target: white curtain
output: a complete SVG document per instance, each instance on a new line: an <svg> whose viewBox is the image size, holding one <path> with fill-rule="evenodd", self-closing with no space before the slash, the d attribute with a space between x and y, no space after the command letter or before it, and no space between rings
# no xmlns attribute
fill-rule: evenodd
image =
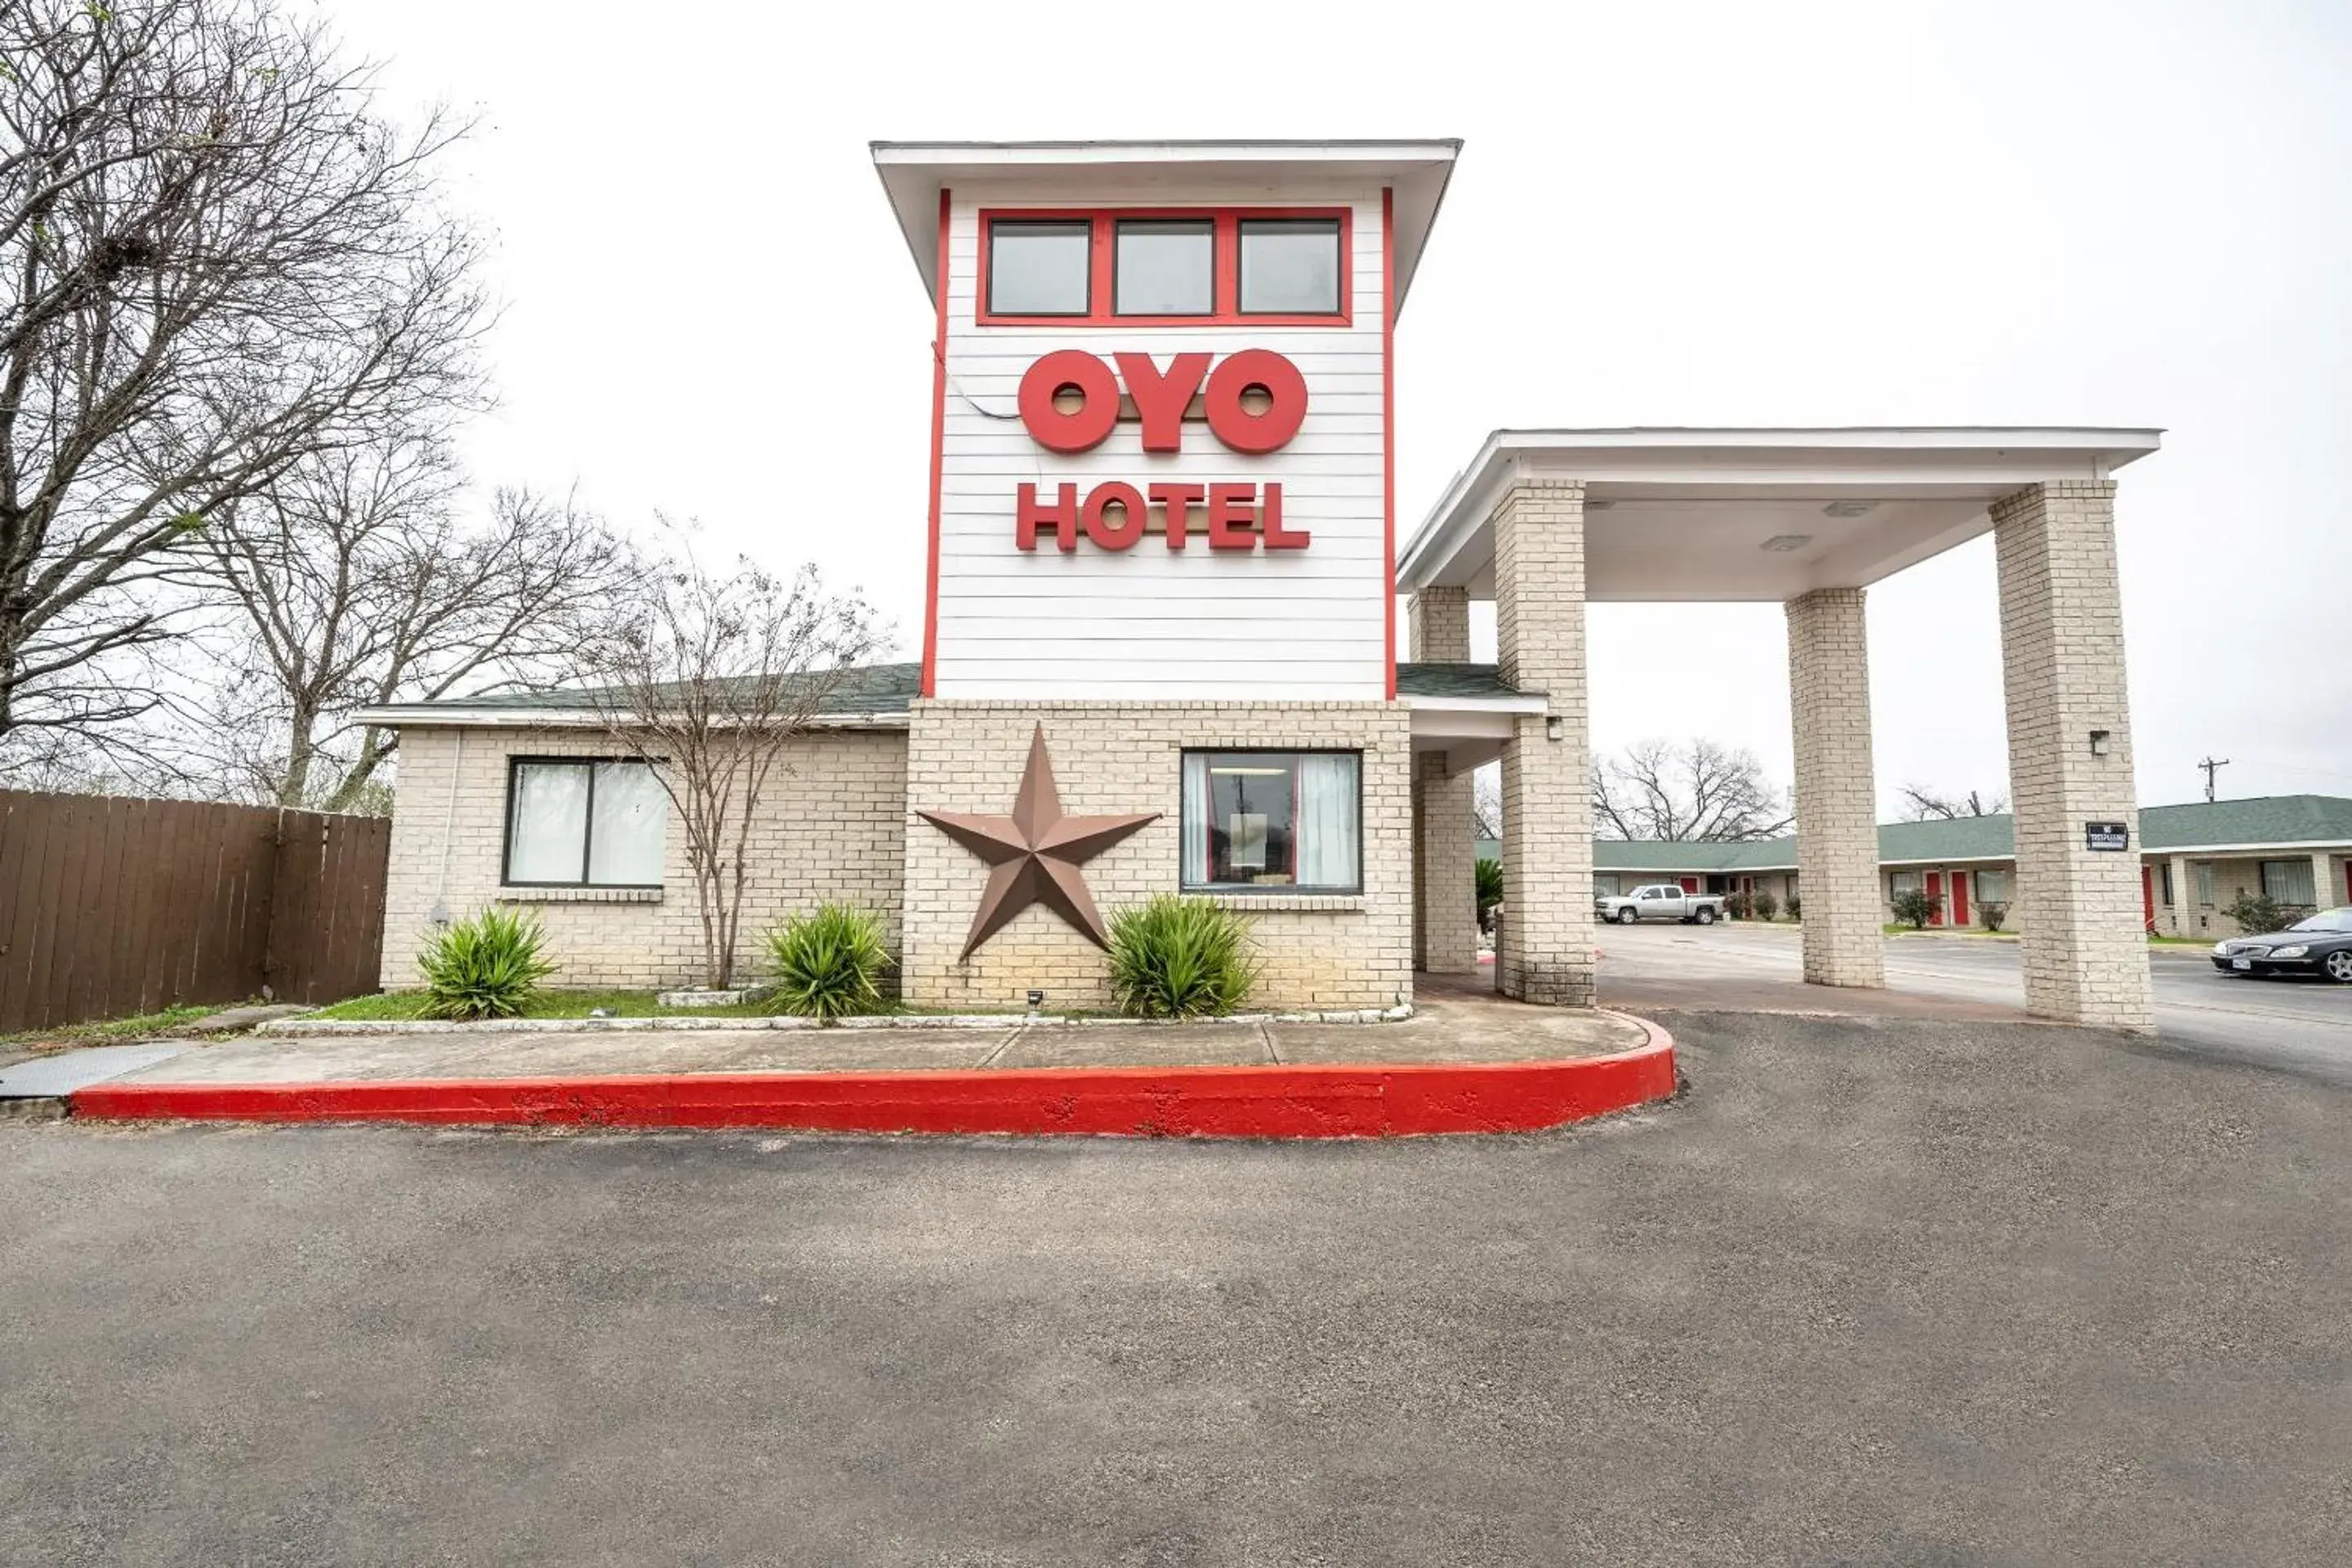
<svg viewBox="0 0 2352 1568"><path fill-rule="evenodd" d="M589 769L579 763L524 763L514 765L505 878L515 883L575 883L583 879Z"/></svg>
<svg viewBox="0 0 2352 1568"><path fill-rule="evenodd" d="M1304 888L1354 888L1359 885L1359 757L1347 753L1313 753L1299 758L1297 883Z"/></svg>
<svg viewBox="0 0 2352 1568"><path fill-rule="evenodd" d="M1208 754L1192 753L1183 756L1181 795L1181 885L1203 885L1210 880L1209 855L1211 805L1211 786Z"/></svg>
<svg viewBox="0 0 2352 1568"><path fill-rule="evenodd" d="M663 881L664 838L670 801L649 765L633 763L597 763L588 862L588 881L598 885L656 886Z"/></svg>

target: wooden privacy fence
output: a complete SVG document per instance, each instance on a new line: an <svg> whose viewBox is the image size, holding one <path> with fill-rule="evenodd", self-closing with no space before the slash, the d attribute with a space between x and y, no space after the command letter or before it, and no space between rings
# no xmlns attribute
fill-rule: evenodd
<svg viewBox="0 0 2352 1568"><path fill-rule="evenodd" d="M149 1012L175 1004L235 1002L269 991L280 1000L321 1004L376 989L379 969L390 820L269 807L0 791L0 1033Z"/></svg>

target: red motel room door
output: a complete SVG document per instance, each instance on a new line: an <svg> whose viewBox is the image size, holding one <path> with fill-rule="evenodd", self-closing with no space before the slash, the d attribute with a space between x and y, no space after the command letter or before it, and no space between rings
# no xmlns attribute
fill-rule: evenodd
<svg viewBox="0 0 2352 1568"><path fill-rule="evenodd" d="M1944 925L1943 886L1943 874L1939 871L1928 871L1925 879L1925 891L1931 903L1931 911L1928 922L1932 927Z"/></svg>
<svg viewBox="0 0 2352 1568"><path fill-rule="evenodd" d="M1958 928L1967 928L1970 920L1968 882L1969 879L1967 872L1955 870L1949 873L1952 918L1951 923Z"/></svg>

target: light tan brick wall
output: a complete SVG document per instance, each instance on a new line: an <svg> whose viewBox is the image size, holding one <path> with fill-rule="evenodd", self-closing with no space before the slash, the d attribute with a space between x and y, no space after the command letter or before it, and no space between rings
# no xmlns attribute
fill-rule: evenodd
<svg viewBox="0 0 2352 1568"><path fill-rule="evenodd" d="M2262 892L2261 865L2264 860L2308 859L2312 867L2316 909L2331 909L2350 903L2346 884L2347 854L2336 850L2310 851L2284 848L2274 854L2218 858L2187 856L2173 858L2175 904L2168 910L2158 889L2158 915L2168 934L2219 939L2242 934L2238 923L2223 911L2238 896ZM2210 867L2211 902L2200 903L2198 889L2199 867Z"/></svg>
<svg viewBox="0 0 2352 1568"><path fill-rule="evenodd" d="M550 984L573 987L698 985L702 973L700 922L682 834L673 816L665 838L664 888L656 894L565 889L500 889L509 757L516 756L612 756L611 742L565 730L403 729L387 886L383 983L390 989L417 984L414 958L437 905L457 919L493 902L510 902L541 914L551 956L563 967ZM905 837L907 739L901 731L835 731L795 742L783 772L772 779L752 827L738 975L757 966L760 936L772 923L830 899L854 901L880 914L894 950L898 942Z"/></svg>
<svg viewBox="0 0 2352 1568"><path fill-rule="evenodd" d="M1503 679L1521 690L1547 693L1554 736L1544 715L1518 715L1502 764L1504 925L1497 958L1497 985L1507 994L1533 1003L1592 1005L1595 969L1592 905L1592 816L1587 696L1583 483L1576 480L1522 480L1514 484L1493 515L1498 649Z"/></svg>
<svg viewBox="0 0 2352 1568"><path fill-rule="evenodd" d="M2139 855L2088 850L2084 825L2098 819L2126 823L2136 847L2138 837L2122 626L2114 541L2112 481L2066 481L2036 485L1999 500L1990 510L1995 530L2026 1001L2033 1014L2082 1024L2141 1030L2152 1027L2150 979L2144 931ZM2108 731L2107 755L2092 755L2092 731Z"/></svg>
<svg viewBox="0 0 2352 1568"><path fill-rule="evenodd" d="M1017 1008L1031 987L1045 990L1051 1007L1109 1008L1106 954L1050 910L1031 906L963 963L958 960L986 878L985 865L912 811L1009 812L1035 725L1042 721L1064 809L1072 814L1159 812L1159 818L1085 865L1087 888L1107 922L1117 907L1179 889L1181 754L1184 749L1361 749L1363 893L1358 896L1230 895L1232 901L1251 910L1265 975L1254 1001L1279 1007L1389 1007L1412 997L1412 860L1409 711L1386 702L1112 703L1057 701L923 700L915 704L908 780L905 993L919 1006Z"/></svg>
<svg viewBox="0 0 2352 1568"><path fill-rule="evenodd" d="M1472 831L1472 772L1448 775L1446 753L1429 750L1416 758L1415 819L1420 837L1416 858L1417 891L1416 963L1422 969L1437 973L1474 973L1477 966L1477 923L1475 871L1475 845Z"/></svg>
<svg viewBox="0 0 2352 1568"><path fill-rule="evenodd" d="M1409 615L1409 658L1415 662L1467 662L1470 658L1469 592L1464 587L1433 586L1422 589L1412 597Z"/></svg>
<svg viewBox="0 0 2352 1568"><path fill-rule="evenodd" d="M1983 929L1979 910L1984 900L1980 879L1987 871L2006 877L2009 886L1998 900L2005 906L2001 931L2014 934L2019 930L2014 870L2011 863L1999 860L1953 861L1932 866L1901 866L1883 868L1879 879L1880 920L1890 924L1895 921L1892 904L1898 877L1918 878L1923 891L1927 873L1942 873L1943 925L1928 929ZM1956 921L1950 882L1956 873L1967 876L1968 919Z"/></svg>
<svg viewBox="0 0 2352 1568"><path fill-rule="evenodd" d="M1864 590L1820 589L1786 603L1790 680L1797 847L1802 892L1803 973L1809 984L1871 988L1884 984L1874 783Z"/></svg>

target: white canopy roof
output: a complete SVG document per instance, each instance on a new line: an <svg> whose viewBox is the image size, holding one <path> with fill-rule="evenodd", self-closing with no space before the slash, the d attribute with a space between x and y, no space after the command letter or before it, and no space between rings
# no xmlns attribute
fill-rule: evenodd
<svg viewBox="0 0 2352 1568"><path fill-rule="evenodd" d="M1991 501L2039 480L2101 479L2160 445L2157 429L1958 427L1949 428L1499 430L1492 434L1402 550L1397 571L1401 588L1457 584L1482 597L1493 595L1492 512L1514 479L1550 478L1585 480L1587 598L1595 601L1780 601L1820 587L1864 586L1989 531Z"/></svg>

